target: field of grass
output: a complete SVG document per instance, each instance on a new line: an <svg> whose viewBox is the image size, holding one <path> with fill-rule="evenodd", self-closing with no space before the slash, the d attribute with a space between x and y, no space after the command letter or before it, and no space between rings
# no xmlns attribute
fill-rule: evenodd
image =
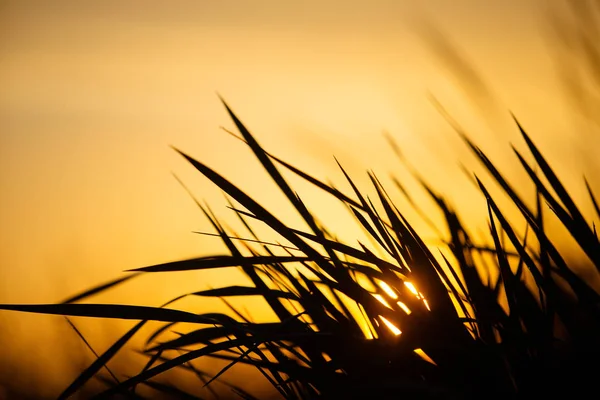
<svg viewBox="0 0 600 400"><path fill-rule="evenodd" d="M489 173L485 177L473 176L489 212L489 245L477 243L444 198L421 179L421 183L444 215L446 224L436 228L449 238L443 252L425 243L392 200L376 175L370 171L371 189L359 189L340 164L350 190L340 190L268 153L225 103L239 133L229 132L247 145L305 222L306 230L291 227L213 169L176 148L183 158L227 195L230 209L247 230L239 235L216 218L208 206L195 201L229 252L141 268L123 277L84 292L60 304L1 305L0 309L49 314L137 320L141 321L95 359L59 397L63 399L83 392L93 379L106 386L92 398L203 398L211 396L210 388L242 364L257 369L272 385L275 398L293 399L372 398L436 398L449 399L571 397L600 395L595 381L600 344L600 294L561 253L545 227L548 219L556 218L576 242L594 274L600 269L600 244L593 220L600 218L600 208L589 185L589 194L597 215L584 216L543 155L515 119L530 154L515 151L515 161L523 167L536 191L533 207L456 124L455 129ZM90 303L87 299L141 275L237 267L254 283L248 286L227 286L179 296L161 307ZM343 243L331 234L282 175L282 171L297 175L338 200L370 239L370 243ZM255 322L232 305L229 315L204 309L193 312L177 310L177 301L189 296L230 298L260 296L278 317L273 322ZM107 365L146 324L159 323L140 351L149 359L138 375L124 377ZM197 377L197 391L193 393L164 378L166 372L177 370ZM509 218L489 191L491 185L498 185L520 213L519 218ZM217 374L205 374L190 362L205 357L217 359L226 366ZM252 226L265 225L280 237L281 242L263 242ZM252 399L242 385L230 385L226 397ZM515 226L523 221L528 225L523 236ZM399 181L395 190L404 190Z"/></svg>

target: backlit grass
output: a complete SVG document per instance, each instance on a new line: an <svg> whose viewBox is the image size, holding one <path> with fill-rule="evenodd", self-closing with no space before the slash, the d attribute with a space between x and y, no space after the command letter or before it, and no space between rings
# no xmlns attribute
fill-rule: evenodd
<svg viewBox="0 0 600 400"><path fill-rule="evenodd" d="M106 383L106 389L94 398L141 397L137 389L143 384L157 393L182 398L200 398L201 388L208 387L242 363L257 369L273 386L275 394L284 399L383 398L471 398L575 396L581 393L598 393L595 381L600 343L600 295L590 284L578 276L545 229L547 218L558 218L595 269L600 269L600 244L592 218L600 218L600 209L589 185L589 193L598 215L584 216L549 164L521 126L514 120L536 164L527 163L525 155L515 149L515 161L521 165L536 189L535 207L530 207L479 148L457 127L458 133L488 171L487 177L473 177L489 214L489 247L476 244L456 213L433 188L421 182L445 217L448 253L441 253L426 244L394 203L377 176L369 171L372 188L360 190L341 165L349 190L340 190L268 153L231 110L225 105L239 132L232 134L244 141L305 222L307 230L293 228L216 171L179 149L174 150L227 195L231 212L246 228L244 235L232 231L213 215L209 207L194 200L229 252L135 269L131 274L79 294L60 304L2 305L1 309L69 316L129 319L140 321L82 372L58 398L67 398L83 389L92 378ZM252 286L227 286L182 295L159 307L83 302L142 274L238 267L252 281ZM281 174L285 170L305 179L341 202L373 242L350 244L339 241L328 231ZM273 322L254 322L233 306L230 314L177 310L177 301L189 296L230 298L261 296L278 318ZM137 375L124 377L107 365L148 322L161 323L141 350L149 362ZM526 235L521 235L487 189L491 182L500 186L527 223ZM197 394L189 393L160 377L169 370L186 370L198 377ZM204 356L226 361L226 367L210 377L189 363ZM252 227L264 224L280 237L280 242L263 242ZM230 386L232 398L253 398L242 385Z"/></svg>

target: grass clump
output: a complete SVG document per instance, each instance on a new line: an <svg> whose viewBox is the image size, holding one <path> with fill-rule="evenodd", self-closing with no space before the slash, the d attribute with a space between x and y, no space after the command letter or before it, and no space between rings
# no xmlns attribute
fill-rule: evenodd
<svg viewBox="0 0 600 400"><path fill-rule="evenodd" d="M456 212L428 184L422 184L443 213L450 239L447 244L450 254L434 254L389 197L375 173L369 173L374 200L361 191L340 164L351 190L348 195L267 152L225 103L239 132L238 139L244 141L308 226L304 231L289 227L273 213L207 165L176 149L186 160L231 199L230 207L247 229L247 238L226 229L207 207L195 201L230 252L140 268L132 274L77 295L60 304L30 305L1 305L0 309L71 316L129 319L141 321L102 354L58 397L67 398L80 390L94 377L106 382L107 389L95 398L140 397L135 388L142 385L174 398L199 398L159 378L164 372L183 368L197 375L199 388L209 386L237 363L255 367L271 383L281 399L375 398L471 399L488 397L521 398L596 393L597 357L600 352L600 294L575 272L546 232L543 211L548 209L566 228L595 269L600 269L600 245L597 234L524 129L516 123L536 164L530 164L516 148L515 155L536 188L536 207L529 207L486 155L462 132L463 139L528 223L525 235L520 235L478 176L474 179L486 201L489 215L489 237L493 245L486 247L475 244ZM142 274L233 267L239 267L252 282L253 286L228 286L182 295L159 307L81 303L85 299ZM296 174L342 202L378 249L359 242L356 247L342 242L328 232L284 178L281 169ZM261 296L279 319L274 322L252 322L232 306L232 314L186 312L169 306L186 296L222 297ZM146 341L147 365L136 375L120 379L106 365L149 320L163 323ZM202 356L226 361L226 367L211 377L189 364ZM287 245L262 241L251 227L256 220L272 229ZM233 398L254 398L241 388L230 385ZM590 195L599 217L600 210L590 188ZM176 334L174 339L163 339L168 332ZM180 326L192 327L181 334Z"/></svg>

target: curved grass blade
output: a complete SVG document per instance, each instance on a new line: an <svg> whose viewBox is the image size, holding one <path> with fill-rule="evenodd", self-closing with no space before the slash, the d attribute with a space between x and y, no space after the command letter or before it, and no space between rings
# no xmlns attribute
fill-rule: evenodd
<svg viewBox="0 0 600 400"><path fill-rule="evenodd" d="M247 257L231 255L223 255L221 256L216 256L202 257L166 263L135 269L131 271L152 272L167 272L211 269L229 267L236 267L245 264L261 265L265 264L297 262L311 260L305 256L249 256Z"/></svg>
<svg viewBox="0 0 600 400"><path fill-rule="evenodd" d="M130 280L139 275L140 274L136 273L125 277L117 279L85 291L77 295L71 297L67 299L62 302L63 304L72 303L82 300L116 286L129 280Z"/></svg>
<svg viewBox="0 0 600 400"><path fill-rule="evenodd" d="M80 374L78 378L69 385L58 398L60 400L67 399L72 395L96 374L101 368L105 367L108 362L133 336L147 321L142 321L137 324L118 340L106 351L100 356L85 370ZM117 381L117 387L121 383Z"/></svg>
<svg viewBox="0 0 600 400"><path fill-rule="evenodd" d="M239 240L239 241L255 243L260 244L267 246L271 246L285 248L291 250L299 251L296 247L287 246L283 245L279 243L268 242L255 239L243 238L235 236L229 236L228 234L228 238L232 240ZM211 236L220 237L220 235L218 234L208 232L192 231L194 233L206 236Z"/></svg>
<svg viewBox="0 0 600 400"><path fill-rule="evenodd" d="M223 177L210 168L178 150L174 149L179 153L199 171L229 195L277 232L297 247L302 252L307 256L314 260L325 261L320 253L308 245L294 234L279 220L249 196Z"/></svg>
<svg viewBox="0 0 600 400"><path fill-rule="evenodd" d="M202 398L195 396L180 389L172 385L151 381L146 381L144 382L140 383L147 386L157 391L165 394L174 396L178 399L185 400L202 400Z"/></svg>
<svg viewBox="0 0 600 400"><path fill-rule="evenodd" d="M166 324L165 324L155 331L146 339L145 346L147 346L157 337L161 334L166 331L170 328L174 326L178 322L170 322Z"/></svg>
<svg viewBox="0 0 600 400"><path fill-rule="evenodd" d="M86 346L92 353L96 358L97 359L100 357L85 337L80 331L68 317L65 317L65 319L71 327L76 333ZM117 384L120 382L119 380L112 371L105 363L103 367L104 367L111 377Z"/></svg>
<svg viewBox="0 0 600 400"><path fill-rule="evenodd" d="M165 362L142 373L128 379L122 382L118 385L94 397L93 399L104 399L132 386L140 383L152 378L173 368L203 356L216 353L220 351L250 344L255 346L257 343L255 338L240 338L223 342L215 343L200 349L194 350Z"/></svg>
<svg viewBox="0 0 600 400"><path fill-rule="evenodd" d="M292 190L290 186L277 169L267 154L249 131L232 111L225 101L221 97L221 100L230 116L238 129L255 155L271 177L303 218L315 235L324 238L324 234L317 224L314 218L300 198L298 194ZM342 268L334 252L329 247L324 246L325 250L329 256L334 267Z"/></svg>
<svg viewBox="0 0 600 400"><path fill-rule="evenodd" d="M214 297L247 296L264 296L266 292L255 287L233 286L228 286L222 288L210 289L193 293L194 295L201 296ZM280 298L286 299L297 300L297 296L292 293L286 292L279 290L269 289L269 295Z"/></svg>
<svg viewBox="0 0 600 400"><path fill-rule="evenodd" d="M597 218L600 218L600 207L595 197L587 179L585 178L584 177L585 184L589 195L594 207L594 209L596 213Z"/></svg>
<svg viewBox="0 0 600 400"><path fill-rule="evenodd" d="M1 304L0 310L8 310L33 313L69 316L75 316L101 318L143 320L170 322L183 322L207 324L214 324L216 321L206 317L178 310L144 306L140 306L113 304L46 304L24 305L11 305Z"/></svg>

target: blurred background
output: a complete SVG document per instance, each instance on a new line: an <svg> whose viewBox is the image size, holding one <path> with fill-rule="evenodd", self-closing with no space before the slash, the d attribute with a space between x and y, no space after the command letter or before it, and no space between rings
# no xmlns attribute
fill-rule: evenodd
<svg viewBox="0 0 600 400"><path fill-rule="evenodd" d="M282 2L273 0L173 1L0 1L0 303L44 303L60 301L88 287L119 276L126 269L224 251L217 240L190 232L210 230L207 222L171 173L181 178L198 198L209 202L217 215L236 226L221 193L168 146L173 145L225 175L292 225L299 221L244 145L218 128L234 128L216 93L223 97L265 148L319 178L332 181L349 193L333 157L334 154L363 188L368 189L367 169L373 169L386 183L390 174L397 176L431 215L437 217L429 200L387 144L383 131L395 138L405 157L437 191L445 195L475 230L485 230L486 202L460 169L482 170L432 102L433 95L512 180L523 178L509 144L525 149L510 113L519 119L585 210L591 210L582 177L584 173L600 192L595 162L598 144L600 94L599 1L527 0L480 1L476 0L345 0ZM37 397L57 395L93 358L63 318L0 312L0 395L25 386ZM230 274L205 272L146 276L98 297L97 301L158 305L178 295L242 279L233 269ZM299 193L332 230L352 244L360 233L345 210L295 179ZM73 319L98 352L108 347L132 323ZM197 310L223 310L223 305L217 300L188 303ZM248 312L256 318L270 318L259 302L244 302ZM427 237L432 237L397 191L398 202ZM140 362L132 353L114 364L130 366ZM523 185L522 194L532 196L533 188ZM260 377L255 382L258 393L264 385Z"/></svg>

